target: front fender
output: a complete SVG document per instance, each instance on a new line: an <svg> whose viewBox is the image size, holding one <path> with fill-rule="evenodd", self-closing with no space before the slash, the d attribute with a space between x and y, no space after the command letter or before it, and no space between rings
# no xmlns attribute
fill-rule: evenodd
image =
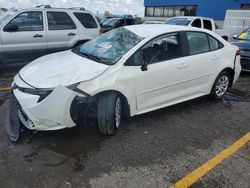
<svg viewBox="0 0 250 188"><path fill-rule="evenodd" d="M87 93L92 96L94 96L100 93L107 91L116 91L122 94L127 100L128 104L130 107L130 115L132 116L136 114L136 102L135 91L134 86L135 88L135 83L130 81L128 81L128 75L119 74L115 73L116 74L109 73L107 74L101 75L101 76L93 80L88 81L86 82L82 82L77 88ZM120 76L115 76L118 75Z"/></svg>

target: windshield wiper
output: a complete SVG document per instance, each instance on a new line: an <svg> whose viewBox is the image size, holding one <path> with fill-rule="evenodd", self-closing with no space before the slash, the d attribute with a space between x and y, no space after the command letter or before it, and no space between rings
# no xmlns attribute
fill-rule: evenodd
<svg viewBox="0 0 250 188"><path fill-rule="evenodd" d="M80 52L80 47L78 47L72 50L72 51L82 56L95 61L100 63L107 64L107 61L104 60L104 58L101 58L94 55L82 52Z"/></svg>
<svg viewBox="0 0 250 188"><path fill-rule="evenodd" d="M83 56L87 57L92 60L99 61L97 62L102 62L101 58L98 57L91 54L80 52Z"/></svg>

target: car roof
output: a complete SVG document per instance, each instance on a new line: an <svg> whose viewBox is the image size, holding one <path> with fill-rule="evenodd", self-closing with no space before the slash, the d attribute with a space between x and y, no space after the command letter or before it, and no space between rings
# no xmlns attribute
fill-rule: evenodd
<svg viewBox="0 0 250 188"><path fill-rule="evenodd" d="M212 19L207 17L193 16L175 16L177 17L173 17L169 19L176 18L180 18L193 19L198 19L196 18L201 19L212 20Z"/></svg>
<svg viewBox="0 0 250 188"><path fill-rule="evenodd" d="M53 8L23 8L15 10L15 12L31 11L57 11L72 12L79 12L88 13L92 13L91 11L87 10L82 10L74 8L55 8L51 7Z"/></svg>
<svg viewBox="0 0 250 188"><path fill-rule="evenodd" d="M187 30L192 31L205 31L209 33L209 32L203 29L201 29L193 27L180 26L161 24L140 24L142 25L137 25L125 26L124 28L132 32L141 37L145 38L150 37L154 37L163 34L172 32L187 31Z"/></svg>

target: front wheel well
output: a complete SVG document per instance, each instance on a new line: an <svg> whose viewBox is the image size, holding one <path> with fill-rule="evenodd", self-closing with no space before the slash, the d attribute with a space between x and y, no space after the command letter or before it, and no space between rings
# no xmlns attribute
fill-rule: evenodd
<svg viewBox="0 0 250 188"><path fill-rule="evenodd" d="M108 90L101 92L97 94L94 96L96 100L97 104L99 99L99 98L103 96L107 95L111 93L116 93L121 97L122 103L122 113L123 117L128 118L130 117L130 106L127 99L121 92L114 90Z"/></svg>

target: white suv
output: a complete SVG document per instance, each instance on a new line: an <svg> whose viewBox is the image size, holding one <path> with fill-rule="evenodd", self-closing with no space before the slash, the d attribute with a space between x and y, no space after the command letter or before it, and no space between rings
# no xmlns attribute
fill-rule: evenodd
<svg viewBox="0 0 250 188"><path fill-rule="evenodd" d="M100 30L100 26L94 15L89 11L79 8L59 9L47 7L17 10L7 12L0 16L0 64L4 65L16 63L27 63L46 54L58 51L66 50L76 46L84 42L94 38L99 35Z"/></svg>

